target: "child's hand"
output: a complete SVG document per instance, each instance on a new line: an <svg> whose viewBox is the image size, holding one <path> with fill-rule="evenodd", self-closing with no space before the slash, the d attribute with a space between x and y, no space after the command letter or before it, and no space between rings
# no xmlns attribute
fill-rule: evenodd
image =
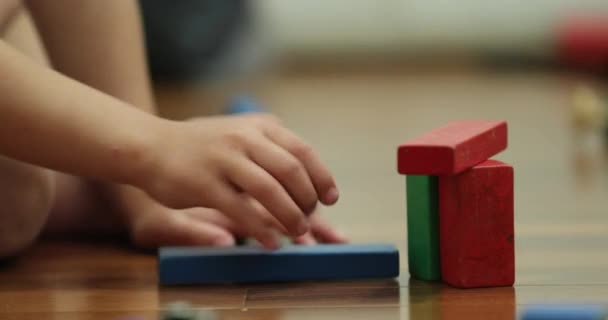
<svg viewBox="0 0 608 320"><path fill-rule="evenodd" d="M310 225L311 227L309 232L292 240L296 244L309 245L313 245L319 243L348 243L348 238L343 234L337 230L324 219L322 217L317 211L310 216Z"/></svg>
<svg viewBox="0 0 608 320"><path fill-rule="evenodd" d="M318 201L330 206L338 200L338 193L333 177L315 152L295 135L280 125L276 118L266 115L247 115L242 116L202 118L186 122L170 122L162 132L161 142L153 153L153 164L137 185L165 205L175 208L206 207L218 209L267 247L276 247L277 243L274 237L274 230L283 229L293 237L301 236L310 230L306 215L314 211Z"/></svg>
<svg viewBox="0 0 608 320"><path fill-rule="evenodd" d="M172 209L161 206L150 199L146 209L142 209L132 215L133 220L129 227L132 239L135 245L142 248L154 248L162 246L216 246L221 247L235 245L236 237L248 237L242 228L232 221L228 217L217 210L208 208ZM329 224L323 220L319 214L316 213L310 216L310 231L303 235L293 240L295 244L309 245L320 243L344 243L348 241L345 236L338 232Z"/></svg>
<svg viewBox="0 0 608 320"><path fill-rule="evenodd" d="M131 239L136 246L142 248L156 248L162 246L216 246L221 247L235 245L235 237L242 231L227 217L215 209L203 208L173 209L162 206L150 199L149 209L143 210L133 215L129 228Z"/></svg>

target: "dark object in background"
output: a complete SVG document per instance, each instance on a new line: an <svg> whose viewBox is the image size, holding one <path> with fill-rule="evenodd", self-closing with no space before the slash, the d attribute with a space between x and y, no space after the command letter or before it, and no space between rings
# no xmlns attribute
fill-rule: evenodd
<svg viewBox="0 0 608 320"><path fill-rule="evenodd" d="M576 72L589 75L608 77L608 12L571 14L558 21L554 28L552 41L554 45L548 52L539 51L535 53L527 52L496 50L482 52L479 58L483 64L502 70L551 70Z"/></svg>
<svg viewBox="0 0 608 320"><path fill-rule="evenodd" d="M140 0L147 48L148 61L152 77L157 80L187 80L198 78L209 72L210 68L222 55L239 32L248 26L250 17L246 0L184 0L176 1L154 0Z"/></svg>
<svg viewBox="0 0 608 320"><path fill-rule="evenodd" d="M528 71L562 71L567 69L555 56L551 56L547 54L540 54L517 52L512 52L496 50L485 50L477 57L482 65L491 69L504 72L511 72L509 71L519 72L523 70Z"/></svg>

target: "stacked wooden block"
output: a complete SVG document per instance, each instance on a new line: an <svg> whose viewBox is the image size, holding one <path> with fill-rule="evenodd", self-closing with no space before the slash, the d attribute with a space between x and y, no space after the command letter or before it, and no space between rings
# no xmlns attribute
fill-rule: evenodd
<svg viewBox="0 0 608 320"><path fill-rule="evenodd" d="M507 148L507 124L503 121L461 121L451 123L399 146L398 153L398 172L406 175L407 189L408 256L410 274L415 278L434 281L441 280L450 285L463 288L503 286L511 286L514 282L514 258L513 169L510 165L490 158Z"/></svg>

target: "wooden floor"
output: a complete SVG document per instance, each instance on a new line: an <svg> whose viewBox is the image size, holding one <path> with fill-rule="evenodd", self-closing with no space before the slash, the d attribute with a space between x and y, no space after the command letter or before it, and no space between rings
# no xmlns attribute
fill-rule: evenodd
<svg viewBox="0 0 608 320"><path fill-rule="evenodd" d="M394 280L269 285L162 288L157 287L155 256L113 244L53 242L41 243L20 259L0 267L0 319L139 319L158 319L160 310L169 302L185 300L216 315L218 319L513 319L521 308L535 302L588 302L608 304L608 179L604 153L581 153L571 125L570 104L572 79L557 75L533 73L497 74L484 72L372 73L286 75L269 79L258 87L261 99L292 128L316 146L337 176L342 198L337 206L325 210L326 216L348 234L354 242L394 242L401 250L401 276ZM409 280L407 266L404 179L396 173L396 145L450 120L467 118L504 119L509 120L509 149L496 158L514 164L516 176L516 287L474 290L457 290L438 284ZM159 100L165 114L181 117L207 103L221 101L222 94L164 87L159 90Z"/></svg>

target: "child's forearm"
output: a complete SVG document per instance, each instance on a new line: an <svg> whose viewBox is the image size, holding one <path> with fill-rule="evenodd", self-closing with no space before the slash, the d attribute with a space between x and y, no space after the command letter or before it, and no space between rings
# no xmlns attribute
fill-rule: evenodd
<svg viewBox="0 0 608 320"><path fill-rule="evenodd" d="M156 113L148 75L142 26L137 2L132 0L112 0L96 1L62 0L60 1L31 1L27 3L37 24L54 68L65 75L115 97L147 112ZM149 205L157 205L143 192L134 187L109 183L104 185L103 189L111 202L121 213L125 214L124 219L133 220L133 216L149 209Z"/></svg>
<svg viewBox="0 0 608 320"><path fill-rule="evenodd" d="M132 107L126 103L41 66L25 57L4 43L0 41L0 72L4 80L0 82L0 153L16 159L57 170L79 175L127 183L132 183L152 160L149 150L154 143L158 128L162 127L163 120Z"/></svg>

